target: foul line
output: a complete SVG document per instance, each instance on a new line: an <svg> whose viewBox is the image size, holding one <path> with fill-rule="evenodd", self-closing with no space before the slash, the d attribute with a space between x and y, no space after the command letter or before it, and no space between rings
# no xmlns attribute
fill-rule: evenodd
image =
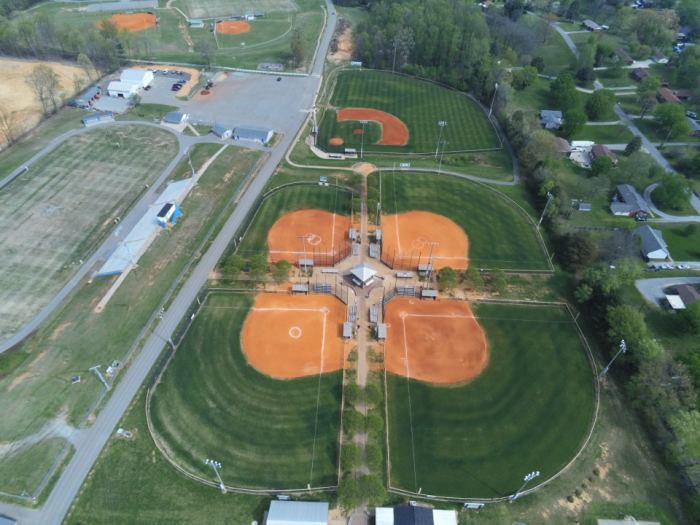
<svg viewBox="0 0 700 525"><path fill-rule="evenodd" d="M465 318L474 319L497 320L515 321L528 322L551 323L562 324L570 324L570 321L539 320L533 319L504 318L483 317L477 316L473 316L457 315L453 314L449 315L438 315L416 314L412 314L406 313L405 317L419 317L452 318Z"/></svg>
<svg viewBox="0 0 700 525"><path fill-rule="evenodd" d="M285 308L254 308L251 310L258 311L307 311L324 313L324 318L325 314L322 309L305 309Z"/></svg>
<svg viewBox="0 0 700 525"><path fill-rule="evenodd" d="M414 472L414 481L416 493L418 491L416 470L415 449L413 428L412 421L412 411L410 391L410 372L408 362L408 357L407 340L405 328L405 319L402 319L403 330L404 334L405 358L406 367L407 387L408 398L409 408L409 418L411 431L412 445L413 460Z"/></svg>
<svg viewBox="0 0 700 525"><path fill-rule="evenodd" d="M309 485L312 486L313 472L314 463L315 455L315 446L317 433L318 419L320 400L321 377L323 372L324 360L325 335L327 314L324 312L323 331L321 350L321 364L319 374L317 397L316 417L315 421L314 438L312 449L312 461L311 466L310 481Z"/></svg>

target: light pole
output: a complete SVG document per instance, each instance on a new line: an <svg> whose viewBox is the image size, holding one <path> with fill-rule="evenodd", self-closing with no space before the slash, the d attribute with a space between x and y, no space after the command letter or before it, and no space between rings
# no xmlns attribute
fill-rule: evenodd
<svg viewBox="0 0 700 525"><path fill-rule="evenodd" d="M491 106L489 112L489 118L491 117L492 111L493 106L495 101L495 97L499 86L497 85L499 84L495 83L495 89L494 94L492 100Z"/></svg>
<svg viewBox="0 0 700 525"><path fill-rule="evenodd" d="M365 123L366 125L367 121L365 120L361 120L360 123L362 124L362 128L361 147L361 158L363 158L363 149Z"/></svg>
<svg viewBox="0 0 700 525"><path fill-rule="evenodd" d="M543 211L540 219L537 225L538 229L543 219L545 213L550 202L553 198L553 195L549 192L547 192L548 200Z"/></svg>
<svg viewBox="0 0 700 525"><path fill-rule="evenodd" d="M114 235L117 236L121 236L122 240L123 240L123 244L126 248L129 254L133 269L137 266L130 249L126 241L122 231L123 230L123 226L121 226L115 231Z"/></svg>
<svg viewBox="0 0 700 525"><path fill-rule="evenodd" d="M172 347L174 348L175 346L171 336L171 334L166 324L163 316L165 311L163 307L156 318L160 319L165 329L168 336L168 339Z"/></svg>
<svg viewBox="0 0 700 525"><path fill-rule="evenodd" d="M443 129L443 127L448 123L445 121L440 121L439 120L438 125L440 128L439 134L439 138L437 143L435 157L437 159L438 152L441 139L441 133Z"/></svg>
<svg viewBox="0 0 700 525"><path fill-rule="evenodd" d="M432 270L431 263L433 250L434 246L440 244L436 242L428 242L430 243L426 243L430 246L430 251L428 263L428 285L427 287L429 290L430 286L430 278L432 274Z"/></svg>
<svg viewBox="0 0 700 525"><path fill-rule="evenodd" d="M626 353L626 343L624 339L623 339L620 344L620 349L610 362L603 370L599 375L598 378L599 379L608 372L609 368L615 360L619 355L621 353Z"/></svg>
<svg viewBox="0 0 700 525"><path fill-rule="evenodd" d="M442 141L441 143L443 147L442 150L441 156L440 157L438 174L440 174L441 166L442 161L444 156L444 147L450 143L447 141Z"/></svg>
<svg viewBox="0 0 700 525"><path fill-rule="evenodd" d="M195 172L195 171L193 167L189 150L189 145L184 151L183 153L188 155L189 164L191 169L192 169L192 175L194 178Z"/></svg>
<svg viewBox="0 0 700 525"><path fill-rule="evenodd" d="M395 66L396 54L396 50L398 42L397 41L393 41L394 51L393 61L392 70L392 74L396 73L395 72Z"/></svg>
<svg viewBox="0 0 700 525"><path fill-rule="evenodd" d="M221 490L225 492L225 487L221 479L217 469L221 469L221 465L219 462L207 459L206 458L205 464L213 467L219 481Z"/></svg>
<svg viewBox="0 0 700 525"><path fill-rule="evenodd" d="M304 264L305 267L306 265L306 259L305 244L305 240L308 238L305 236L298 236L297 239L301 238L303 243ZM301 272L301 268L300 266L300 270Z"/></svg>
<svg viewBox="0 0 700 525"><path fill-rule="evenodd" d="M568 217L573 208L574 204L579 201L577 200L579 199L572 199L571 202L571 206L567 213L565 217L565 220L569 218Z"/></svg>
<svg viewBox="0 0 700 525"><path fill-rule="evenodd" d="M302 271L301 258L302 254L300 253L295 253L293 254L299 257L299 275L300 283L298 284L302 285L303 284L302 279Z"/></svg>
<svg viewBox="0 0 700 525"><path fill-rule="evenodd" d="M525 487L529 482L540 475L540 471L535 471L537 472L532 472L528 474L524 477L524 483L516 493L515 493L511 499L511 501L513 501L518 498L518 497L520 493Z"/></svg>
<svg viewBox="0 0 700 525"><path fill-rule="evenodd" d="M378 227L378 223L380 212L380 204L378 201L377 206L375 218L375 233Z"/></svg>

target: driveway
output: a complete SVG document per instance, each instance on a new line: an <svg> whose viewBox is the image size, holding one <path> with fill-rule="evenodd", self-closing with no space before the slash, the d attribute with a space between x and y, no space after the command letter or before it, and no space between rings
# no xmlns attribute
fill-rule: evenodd
<svg viewBox="0 0 700 525"><path fill-rule="evenodd" d="M652 184L645 189L644 193L644 197L649 207L655 215L662 217L663 222L700 222L700 215L691 216L675 216L662 212L654 205L650 194L660 185L658 184ZM691 197L691 203L696 210L700 214L700 200L694 193Z"/></svg>
<svg viewBox="0 0 700 525"><path fill-rule="evenodd" d="M664 298L663 290L667 287L682 284L695 284L700 283L700 277L664 277L666 278L642 279L635 281L635 285L646 300L659 307L659 300ZM675 270L667 270L667 272L672 272Z"/></svg>

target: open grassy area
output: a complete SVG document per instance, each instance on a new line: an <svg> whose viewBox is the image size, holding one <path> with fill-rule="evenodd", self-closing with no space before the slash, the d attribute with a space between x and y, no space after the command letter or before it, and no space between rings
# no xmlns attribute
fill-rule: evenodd
<svg viewBox="0 0 700 525"><path fill-rule="evenodd" d="M170 112L174 112L178 111L178 107L158 104L144 103L135 108L131 108L127 114L115 114L115 120L122 121L140 121L153 122L153 119L162 119Z"/></svg>
<svg viewBox="0 0 700 525"><path fill-rule="evenodd" d="M178 151L178 141L171 133L140 126L124 127L97 128L70 138L34 164L0 192L0 220L4 226L0 235L0 242L3 246L0 263L0 340L6 340L20 329L43 308L74 274L81 261L90 257L113 225L113 219L124 213L144 193L146 184L152 184Z"/></svg>
<svg viewBox="0 0 700 525"><path fill-rule="evenodd" d="M228 49L237 51L244 47L260 45L280 37L292 29L292 18L288 21L286 17L281 19L263 19L246 22L251 26L248 32L233 34L218 32L215 34L217 44L220 50Z"/></svg>
<svg viewBox="0 0 700 525"><path fill-rule="evenodd" d="M248 363L241 345L241 330L255 299L252 294L211 294L179 347L152 396L151 411L155 430L174 460L188 471L206 479L216 479L212 469L204 464L204 458L213 457L223 465L220 474L225 484L238 487L280 489L333 486L337 484L338 448L342 371L287 380L273 378L260 373ZM192 382L192 373L201 379Z"/></svg>
<svg viewBox="0 0 700 525"><path fill-rule="evenodd" d="M593 141L597 144L625 144L632 140L633 136L632 132L627 128L619 128L615 125L587 125L569 138L569 140L582 140Z"/></svg>
<svg viewBox="0 0 700 525"><path fill-rule="evenodd" d="M229 17L233 15L241 15L246 11L253 11L257 13L264 13L267 15L274 12L292 12L298 9L293 0L187 0L184 11L189 14L189 17L198 19L220 17Z"/></svg>
<svg viewBox="0 0 700 525"><path fill-rule="evenodd" d="M530 270L547 270L546 257L540 245L535 228L512 204L478 184L457 177L415 173L383 173L381 179L383 214L390 215L416 210L432 212L447 217L456 223L466 233L469 244L468 255L470 264L482 268L496 268Z"/></svg>
<svg viewBox="0 0 700 525"><path fill-rule="evenodd" d="M66 443L63 438L51 438L40 442L35 446L23 450L15 454L9 454L0 458L0 485L2 491L18 495L24 494L29 495L33 494L48 471L50 467ZM17 476L17 472L21 472L22 476Z"/></svg>
<svg viewBox="0 0 700 525"><path fill-rule="evenodd" d="M406 146L381 146L371 143L376 137L364 141L364 154L379 153L435 153L440 133L439 121L443 120L447 122L440 138L450 143L445 147L445 152L456 152L500 148L499 138L483 110L464 94L428 82L377 71L351 71L339 73L330 104L335 108L369 108L386 112L400 119L408 127L409 137ZM345 147L360 147L361 135L355 135L354 130L363 127L357 121L349 128L337 124L335 111L329 110L324 114L320 124L318 144L325 151L342 152ZM344 140L345 144L341 146L331 146L328 141L336 137Z"/></svg>
<svg viewBox="0 0 700 525"><path fill-rule="evenodd" d="M250 158L257 159L261 152L229 146L208 169L182 205L184 216L179 219L176 226L160 233L149 250L140 258L138 270L130 273L101 313L93 309L112 285L116 277L95 279L92 283L83 280L70 297L16 352L22 356L6 367L0 383L0 409L3 415L3 423L0 427L0 442L11 443L34 434L47 424L54 424L64 418L68 426L77 427L101 390L102 385L94 374L88 372L88 368L100 364L103 370L115 359L122 360L141 331L237 189L250 168ZM24 470L13 470L8 473L15 483L27 484ZM81 383L71 385L71 378L80 375ZM223 220L235 209L235 204L228 208ZM32 446L27 453L35 457Z"/></svg>
<svg viewBox="0 0 700 525"><path fill-rule="evenodd" d="M571 72L570 67L575 57L573 53L559 33L552 30L546 43L538 46L532 56L539 56L543 58L545 62L545 67L544 74L555 76L568 72Z"/></svg>
<svg viewBox="0 0 700 525"><path fill-rule="evenodd" d="M581 447L592 423L595 403L594 376L584 348L566 312L559 308L479 304L474 307L474 313L485 332L489 347L489 360L479 376L462 385L438 386L391 374L387 376L388 385L391 486L433 495L480 498L498 498L514 493L522 483L522 473L536 469L541 472L540 482L552 477L572 459Z"/></svg>
<svg viewBox="0 0 700 525"><path fill-rule="evenodd" d="M644 135L649 140L653 143L663 143L666 139L668 135L668 130L664 131L659 129L658 123L653 119L634 119L633 121ZM683 136L675 136L671 135L667 142L696 142L700 143L700 138Z"/></svg>
<svg viewBox="0 0 700 525"><path fill-rule="evenodd" d="M652 228L662 230L664 241L668 244L668 248L673 259L677 261L700 261L700 235L688 235L683 231L687 223L677 223L672 225L654 224Z"/></svg>
<svg viewBox="0 0 700 525"><path fill-rule="evenodd" d="M623 69L623 73L618 76L614 75L611 70L608 69L596 70L596 75L605 88L630 87L632 88L628 91L636 91L636 87L637 81L632 78L632 69Z"/></svg>
<svg viewBox="0 0 700 525"><path fill-rule="evenodd" d="M683 207L680 209L673 208L663 201L658 198L658 192L659 188L657 188L651 192L651 199L655 206L661 211L670 215L679 216L691 216L698 215L697 211L691 204L690 200L685 201Z"/></svg>
<svg viewBox="0 0 700 525"><path fill-rule="evenodd" d="M267 254L268 250L267 237L269 231L276 221L285 215L294 211L306 209L317 209L343 215L350 215L350 208L351 194L346 191L337 190L332 187L323 187L308 185L302 185L283 189L266 199L259 209L255 218L239 246L237 253L247 258L259 253Z"/></svg>

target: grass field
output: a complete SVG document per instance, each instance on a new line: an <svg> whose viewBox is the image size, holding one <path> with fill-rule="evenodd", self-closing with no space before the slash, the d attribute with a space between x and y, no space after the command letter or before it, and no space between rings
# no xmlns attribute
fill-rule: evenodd
<svg viewBox="0 0 700 525"><path fill-rule="evenodd" d="M663 233L664 241L668 244L668 248L674 260L679 261L700 261L700 235L688 235L683 231L686 224L675 224L671 228L660 224L652 226L656 229L660 229Z"/></svg>
<svg viewBox="0 0 700 525"><path fill-rule="evenodd" d="M114 278L96 279L90 284L84 279L61 308L57 309L40 327L37 332L12 354L0 356L0 409L3 415L3 423L0 427L0 443L12 443L36 434L44 427L63 421L72 428L78 425L102 388L98 378L87 371L89 367L101 364L103 370L115 359L122 360L139 333L186 265L224 207L235 193L250 167L250 159L257 159L261 152L229 146L211 165L182 205L185 215L179 219L175 228L162 232L139 261L139 271L130 274L100 314L93 309L113 283ZM7 471L7 478L33 491L33 473L20 463L2 463L19 467ZM47 470L54 458L43 457L40 444L24 449L33 462L32 467ZM81 383L72 386L70 378L81 375ZM224 221L235 208L234 203L223 217ZM0 491L8 491L8 487L0 484Z"/></svg>
<svg viewBox="0 0 700 525"><path fill-rule="evenodd" d="M125 211L160 174L177 152L177 139L170 133L139 126L119 128L123 148L117 141L114 129L96 129L68 139L0 192L0 220L4 226L0 238L3 247L0 264L0 340L6 340L36 315L73 275L79 266L78 260L89 258L113 224L112 220Z"/></svg>
<svg viewBox="0 0 700 525"><path fill-rule="evenodd" d="M468 254L469 264L481 268L494 268L532 270L547 270L546 257L539 242L534 228L512 204L473 182L455 177L408 173L383 173L381 180L383 214L391 215L415 210L432 212L449 218L465 231L469 244Z"/></svg>
<svg viewBox="0 0 700 525"><path fill-rule="evenodd" d="M294 211L306 209L316 209L346 216L350 214L350 208L351 196L349 192L316 186L300 185L281 190L265 200L239 246L237 253L247 258L259 253L267 254L269 250L267 242L267 234L276 221L285 215Z"/></svg>
<svg viewBox="0 0 700 525"><path fill-rule="evenodd" d="M170 363L152 397L151 411L155 430L175 461L188 471L208 479L216 480L212 469L204 464L205 458L214 458L222 463L221 476L225 484L238 487L280 489L332 486L337 484L338 448L342 371L288 380L275 379L260 373L248 363L241 345L241 330L256 296L248 294L211 294L207 300ZM192 382L193 373L198 379Z"/></svg>
<svg viewBox="0 0 700 525"><path fill-rule="evenodd" d="M232 34L217 32L216 37L216 41L219 49L243 49L242 44L246 48L260 45L280 37L290 30L292 26L292 22L285 19L263 19L248 22L250 26L250 31L244 33Z"/></svg>
<svg viewBox="0 0 700 525"><path fill-rule="evenodd" d="M634 123L649 141L653 143L664 143L669 132L660 130L658 123L653 119L633 119ZM700 143L700 138L684 136L674 136L672 135L667 142L696 142Z"/></svg>
<svg viewBox="0 0 700 525"><path fill-rule="evenodd" d="M628 129L620 129L615 125L588 125L582 127L582 129L568 138L570 140L587 140L595 142L597 144L627 144L633 137L632 132Z"/></svg>
<svg viewBox="0 0 700 525"><path fill-rule="evenodd" d="M293 0L188 0L186 3L190 18L201 19L220 17L228 17L234 15L241 15L246 11L253 11L257 13L267 13L283 11L283 12L296 11L299 9Z"/></svg>
<svg viewBox="0 0 700 525"><path fill-rule="evenodd" d="M479 376L461 386L441 387L391 374L387 376L389 416L391 486L424 494L478 498L498 498L514 493L522 483L522 475L535 469L541 472L538 483L552 477L573 458L580 448L592 424L595 402L595 392L591 367L581 342L566 312L559 308L478 304L473 306L475 315L485 332L489 347L489 361Z"/></svg>
<svg viewBox="0 0 700 525"><path fill-rule="evenodd" d="M450 142L445 148L445 152L453 152L492 149L500 148L500 143L496 132L479 106L463 94L428 82L376 71L340 72L330 103L333 108L368 108L384 111L398 118L408 127L409 137L406 146L376 146L364 140L364 153L429 153L435 151L440 133L439 121L447 121L440 139ZM320 147L329 151L343 151L345 147L360 147L360 135L353 135L352 130L362 127L357 121L350 127L338 127L335 111L327 111L320 124L318 143ZM341 146L330 146L327 141L335 137L343 138L347 144Z"/></svg>

